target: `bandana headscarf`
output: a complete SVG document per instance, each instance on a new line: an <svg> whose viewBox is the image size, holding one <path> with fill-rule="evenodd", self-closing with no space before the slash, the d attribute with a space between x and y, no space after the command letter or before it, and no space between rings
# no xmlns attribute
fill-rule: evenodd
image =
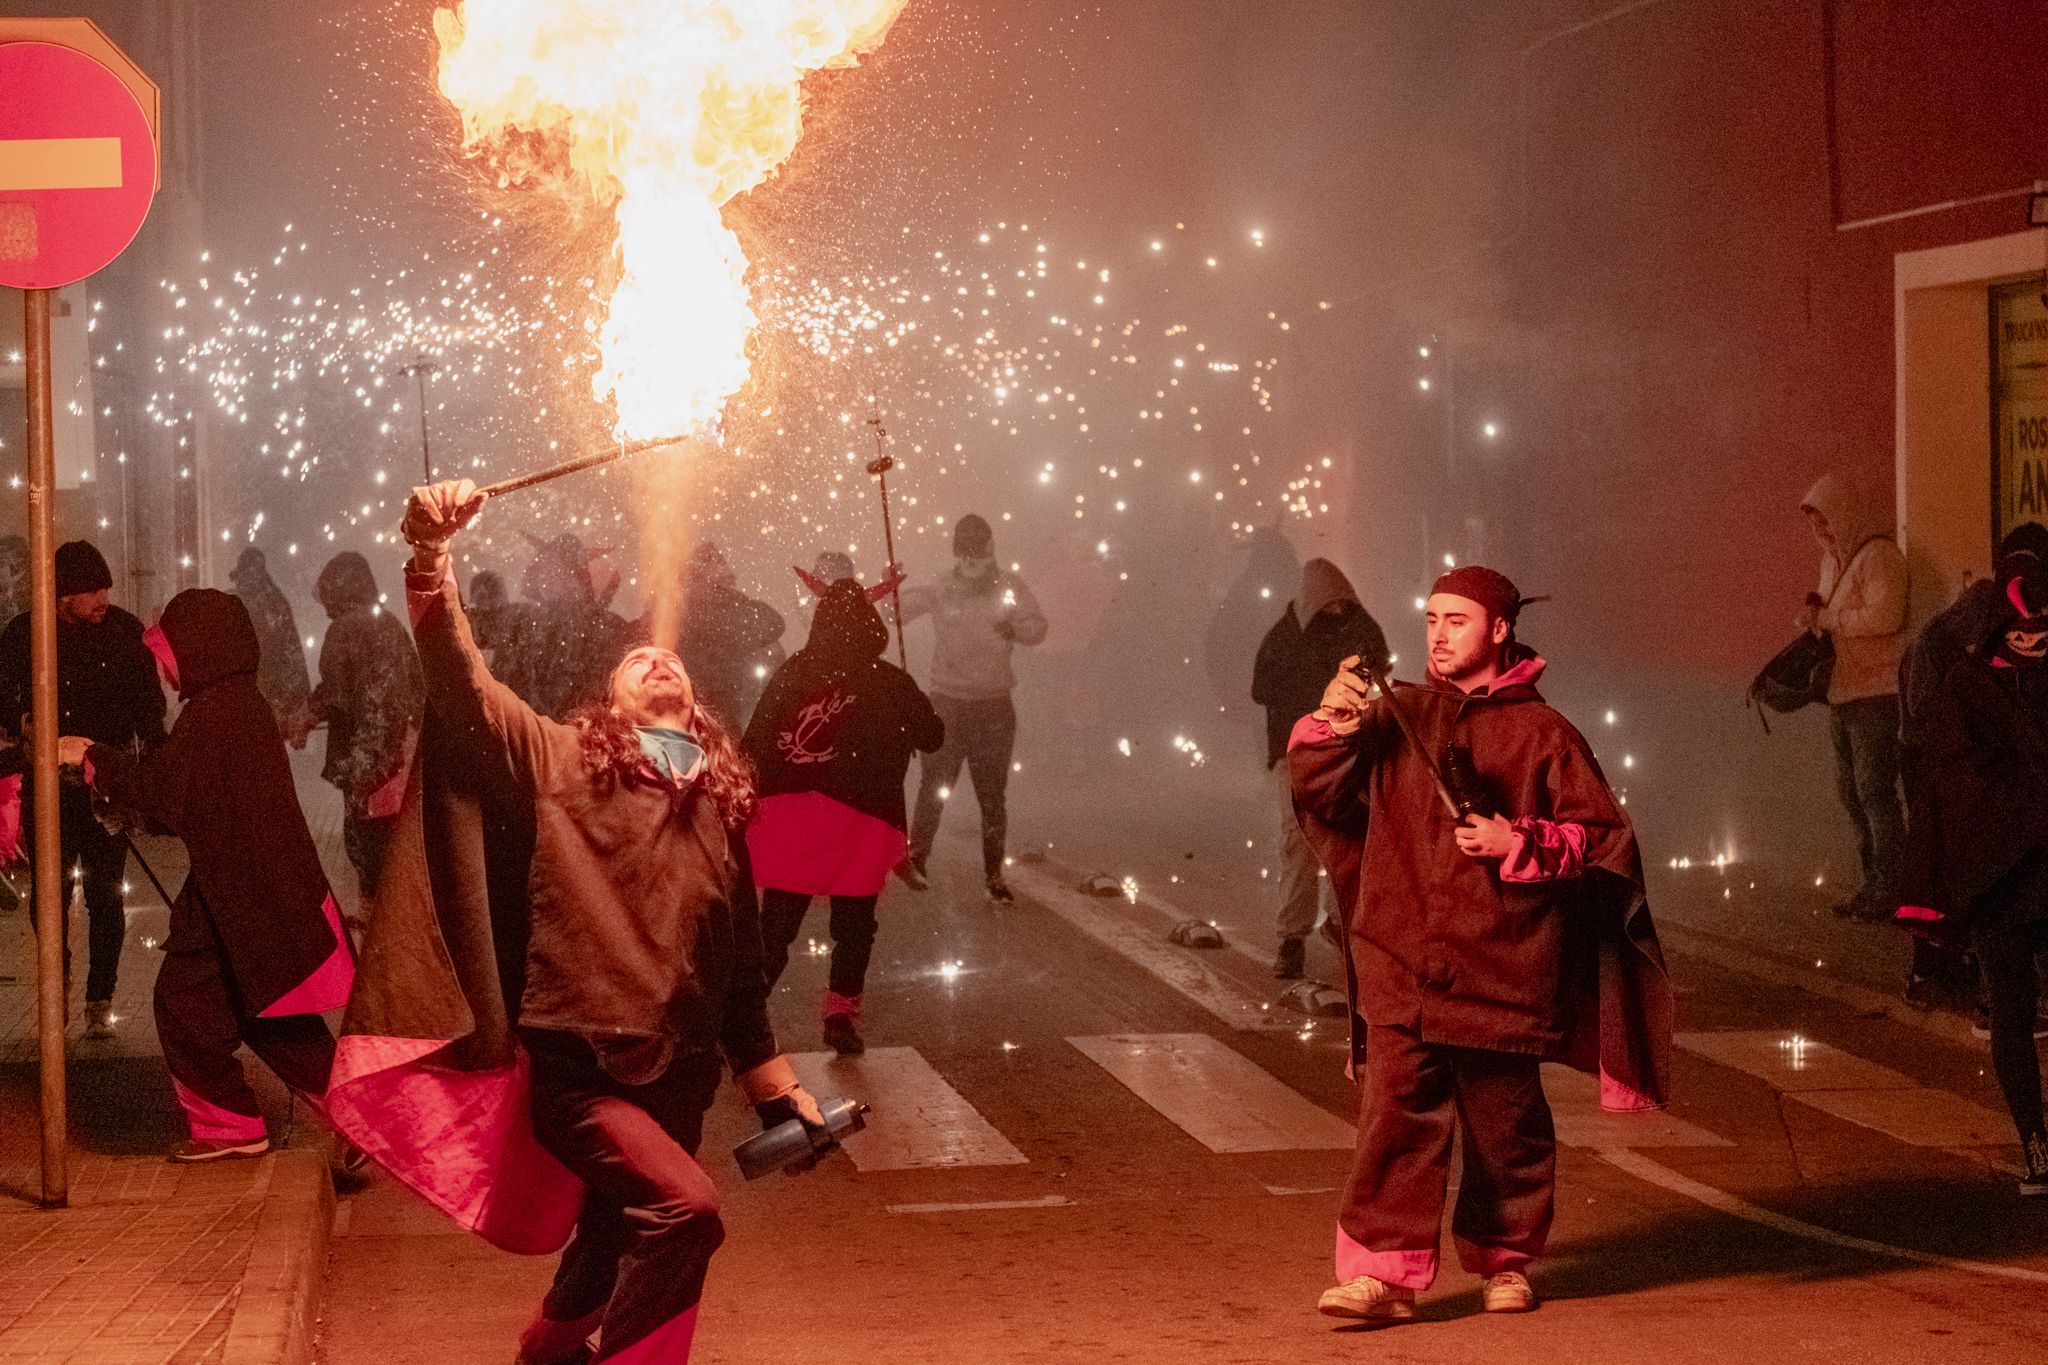
<svg viewBox="0 0 2048 1365"><path fill-rule="evenodd" d="M691 735L683 731L663 727L646 726L635 728L643 755L662 776L685 787L691 784L701 772L704 760L703 750Z"/></svg>

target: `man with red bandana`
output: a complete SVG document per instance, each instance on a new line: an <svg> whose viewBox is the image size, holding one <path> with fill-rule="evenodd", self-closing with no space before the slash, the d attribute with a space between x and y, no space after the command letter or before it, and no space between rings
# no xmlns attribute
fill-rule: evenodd
<svg viewBox="0 0 2048 1365"><path fill-rule="evenodd" d="M1382 698L1350 659L1291 737L1290 772L1303 829L1338 885L1353 1033L1352 1067L1361 1089L1358 1144L1336 1231L1336 1285L1320 1298L1321 1312L1381 1325L1411 1320L1438 1267L1441 1218L1453 1137L1461 1141L1464 1172L1451 1226L1462 1266L1483 1278L1482 1303L1487 1312L1528 1312L1537 1302L1525 1270L1543 1250L1554 1207L1555 1137L1539 1069L1549 1059L1600 1073L1603 1105L1622 1111L1662 1107L1668 1070L1671 995L1644 896L1640 858L1631 827L1583 737L1536 692L1545 663L1515 637L1523 597L1503 574L1471 565L1441 576L1427 602L1428 677ZM1454 817L1438 777L1468 813Z"/></svg>

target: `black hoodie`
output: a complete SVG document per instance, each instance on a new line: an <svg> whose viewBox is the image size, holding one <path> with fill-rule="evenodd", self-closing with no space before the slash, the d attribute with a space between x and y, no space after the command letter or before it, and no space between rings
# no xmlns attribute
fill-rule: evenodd
<svg viewBox="0 0 2048 1365"><path fill-rule="evenodd" d="M288 757L269 704L256 684L260 647L247 611L237 596L211 589L189 589L172 598L159 623L176 664L182 708L167 742L140 764L122 748L94 743L88 754L90 781L97 795L141 814L151 825L186 842L191 872L173 907L167 952L200 951L216 946L225 954L240 1002L250 1016L264 1013L327 962L338 943L326 906L329 887L299 804Z"/></svg>
<svg viewBox="0 0 2048 1365"><path fill-rule="evenodd" d="M909 674L881 659L890 638L886 627L858 581L842 578L820 599L807 645L779 668L766 687L742 743L758 772L761 797L815 791L901 830L907 826L903 785L911 752L934 752L944 741L944 724Z"/></svg>

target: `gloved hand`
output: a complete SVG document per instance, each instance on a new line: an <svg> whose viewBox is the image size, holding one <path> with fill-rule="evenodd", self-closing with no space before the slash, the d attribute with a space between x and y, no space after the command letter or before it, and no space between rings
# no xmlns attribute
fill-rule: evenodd
<svg viewBox="0 0 2048 1365"><path fill-rule="evenodd" d="M786 1056L778 1055L738 1075L734 1078L755 1108L765 1127L772 1127L791 1118L801 1118L808 1126L823 1127L823 1115L817 1103L800 1084Z"/></svg>

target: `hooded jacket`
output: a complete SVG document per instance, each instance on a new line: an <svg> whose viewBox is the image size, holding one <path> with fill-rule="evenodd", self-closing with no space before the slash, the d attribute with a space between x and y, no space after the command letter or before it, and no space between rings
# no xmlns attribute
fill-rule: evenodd
<svg viewBox="0 0 2048 1365"><path fill-rule="evenodd" d="M1800 506L1824 515L1835 538L1835 548L1823 553L1817 592L1824 601L1816 626L1834 642L1835 660L1827 700L1831 706L1876 697L1897 695L1900 665L1909 643L1906 560L1891 537L1891 520L1833 474L1823 474L1803 498Z"/></svg>
<svg viewBox="0 0 2048 1365"><path fill-rule="evenodd" d="M2014 885L2010 880L2025 863L2040 873L2048 832L2048 665L2014 666L1989 646L1955 663L1917 722L1913 764L1908 769L1912 816L1902 869L1901 918L1907 921L1948 921L1951 929L1988 914L2048 915L2048 887ZM1994 631L1994 638L2014 616L2009 609Z"/></svg>
<svg viewBox="0 0 2048 1365"><path fill-rule="evenodd" d="M1296 803L1305 834L1334 880L1344 912L1346 965L1355 1022L1413 1030L1426 1042L1542 1056L1603 1074L1603 1102L1617 1110L1661 1106L1667 1093L1672 1001L1660 949L1649 917L1638 848L1631 828L1582 735L1539 697L1542 660L1527 655L1489 688L1468 694L1440 681L1395 687L1423 745L1441 763L1453 745L1468 752L1471 770L1494 810L1515 822L1515 846L1499 864L1465 856L1424 762L1382 702L1369 707L1357 732L1341 737L1314 715L1298 723L1289 756ZM1354 1028L1354 1062L1362 1061L1363 1029Z"/></svg>
<svg viewBox="0 0 2048 1365"><path fill-rule="evenodd" d="M420 729L424 702L424 686L413 645L399 619L379 606L377 586L366 559L349 551L335 557L322 571L315 593L333 617L319 655L320 680L311 702L328 727L322 776L341 791L350 813L357 818L392 815L396 810L373 809L373 797L390 788L405 770Z"/></svg>
<svg viewBox="0 0 2048 1365"><path fill-rule="evenodd" d="M777 670L758 704L742 745L760 776L761 809L747 836L756 881L760 886L815 894L878 895L888 870L903 855L906 818L904 779L912 752L935 752L944 740L944 725L931 703L907 673L882 659L889 633L863 587L849 577L834 584L819 601L807 645Z"/></svg>
<svg viewBox="0 0 2048 1365"><path fill-rule="evenodd" d="M311 686L303 646L289 601L269 573L264 555L254 547L245 550L230 577L234 590L247 609L257 634L261 656L258 675L258 686L280 716L294 716L307 702Z"/></svg>
<svg viewBox="0 0 2048 1365"><path fill-rule="evenodd" d="M163 740L166 704L154 659L143 642L144 629L139 620L119 607L110 607L104 619L95 625L58 620L58 701L60 734L85 737L101 743L150 749ZM23 610L0 634L0 731L17 738L32 703L31 613Z"/></svg>
<svg viewBox="0 0 2048 1365"><path fill-rule="evenodd" d="M93 744L88 752L87 779L96 795L141 814L151 826L186 843L191 873L173 904L167 952L218 951L226 961L241 1005L254 1017L309 1013L338 1008L346 1002L353 974L352 960L316 849L297 799L290 763L271 708L257 685L260 645L241 600L214 589L189 589L171 599L160 623L183 706L167 742L139 763L123 745Z"/></svg>
<svg viewBox="0 0 2048 1365"><path fill-rule="evenodd" d="M1046 639L1049 623L1031 590L1020 577L998 567L984 577L970 576L957 567L936 586L908 584L899 593L905 623L928 614L934 618L934 646L930 676L931 693L964 702L1008 699L1016 683L1011 660L1015 644L1034 646Z"/></svg>
<svg viewBox="0 0 2048 1365"><path fill-rule="evenodd" d="M1378 669L1387 666L1389 653L1383 630L1357 599L1347 579L1328 560L1314 559L1304 566L1302 590L1263 638L1253 668L1251 699L1266 710L1267 768L1283 758L1295 723L1319 706L1321 696L1344 659L1356 654Z"/></svg>

